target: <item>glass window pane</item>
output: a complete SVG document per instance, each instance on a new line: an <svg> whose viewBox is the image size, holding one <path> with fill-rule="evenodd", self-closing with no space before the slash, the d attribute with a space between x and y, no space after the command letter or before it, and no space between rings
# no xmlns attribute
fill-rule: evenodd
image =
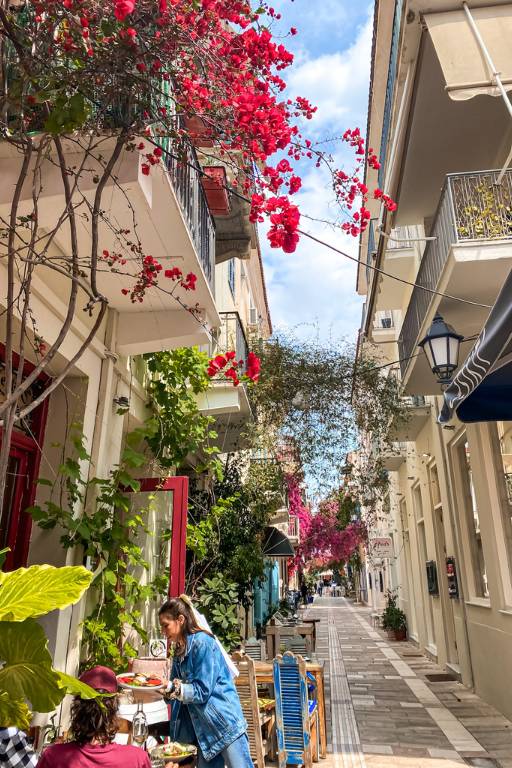
<svg viewBox="0 0 512 768"><path fill-rule="evenodd" d="M469 536L473 563L473 567L476 596L489 598L486 567L483 551L480 526L480 522L474 485L469 445L466 441L458 447L459 452L462 482L465 493L465 497Z"/></svg>

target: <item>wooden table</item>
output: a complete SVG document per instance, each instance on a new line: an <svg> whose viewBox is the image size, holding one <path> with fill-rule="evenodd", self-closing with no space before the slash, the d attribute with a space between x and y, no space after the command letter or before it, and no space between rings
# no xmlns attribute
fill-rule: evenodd
<svg viewBox="0 0 512 768"><path fill-rule="evenodd" d="M322 620L319 618L305 618L305 616L302 620L304 624L311 624L313 628L312 639L313 637L313 647L315 651L316 649L316 625Z"/></svg>
<svg viewBox="0 0 512 768"><path fill-rule="evenodd" d="M316 662L306 662L306 670L314 676L317 688L319 723L320 756L324 759L327 755L327 737L326 718L325 699L324 676L323 664ZM273 684L273 665L272 661L254 661L257 684Z"/></svg>

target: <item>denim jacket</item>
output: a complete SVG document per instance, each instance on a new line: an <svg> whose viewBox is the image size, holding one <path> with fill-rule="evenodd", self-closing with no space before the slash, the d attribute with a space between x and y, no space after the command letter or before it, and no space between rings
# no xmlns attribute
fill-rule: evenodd
<svg viewBox="0 0 512 768"><path fill-rule="evenodd" d="M204 632L198 632L187 637L187 649L184 657L174 659L171 677L181 679L181 702L174 703L171 721L171 733L175 733L181 741L187 736L187 726L192 725L196 740L206 760L210 761L243 734L248 729L242 712L239 698L229 670L214 638Z"/></svg>

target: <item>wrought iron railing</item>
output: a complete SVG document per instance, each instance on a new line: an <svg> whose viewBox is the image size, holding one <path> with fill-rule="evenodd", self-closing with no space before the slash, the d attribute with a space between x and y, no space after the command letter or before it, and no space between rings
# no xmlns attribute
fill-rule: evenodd
<svg viewBox="0 0 512 768"><path fill-rule="evenodd" d="M175 157L171 151L166 152L165 157L166 166L172 182L203 269L203 271L213 293L214 291L215 263L215 224L209 210L205 195L200 181L199 163L194 148L189 148L187 157L182 160Z"/></svg>
<svg viewBox="0 0 512 768"><path fill-rule="evenodd" d="M482 171L469 173L452 174L447 176L430 234L436 240L429 241L425 249L399 337L399 347L402 375L404 375L419 340L418 336L423 322L434 299L434 293L438 288L439 280L449 256L451 246L460 242L512 239L512 171L506 171L501 184L497 184L499 171Z"/></svg>
<svg viewBox="0 0 512 768"><path fill-rule="evenodd" d="M221 353L234 350L236 354L236 361L242 360L246 362L249 350L247 341L243 327L237 312L221 312L221 326L218 338L218 348Z"/></svg>
<svg viewBox="0 0 512 768"><path fill-rule="evenodd" d="M299 532L298 520L296 516L290 514L288 525L288 536L291 538L298 538Z"/></svg>
<svg viewBox="0 0 512 768"><path fill-rule="evenodd" d="M400 36L403 4L403 0L396 0L395 4L391 45L386 92L381 140L380 153L380 160L381 166L379 170L378 178L379 186L383 188L386 161L391 125L393 99L397 74L398 58Z"/></svg>

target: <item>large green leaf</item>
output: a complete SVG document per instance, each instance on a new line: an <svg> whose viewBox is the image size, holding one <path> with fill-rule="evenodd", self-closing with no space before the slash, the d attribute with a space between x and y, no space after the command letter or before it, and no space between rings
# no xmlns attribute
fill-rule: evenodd
<svg viewBox="0 0 512 768"><path fill-rule="evenodd" d="M31 713L26 703L21 700L12 699L7 692L0 692L0 727L16 727L23 731L27 731L30 726L31 718Z"/></svg>
<svg viewBox="0 0 512 768"><path fill-rule="evenodd" d="M7 573L0 573L0 621L22 621L28 618L41 616L55 609L62 609L78 601L91 582L93 574L81 566L70 566L58 568L47 565L34 565L27 569L23 568Z"/></svg>
<svg viewBox="0 0 512 768"><path fill-rule="evenodd" d="M36 711L45 712L53 710L64 697L65 691L60 685L59 675L52 668L52 660L47 647L47 639L41 626L34 619L28 619L22 622L0 622L0 662L5 663L0 670L0 692L7 692L12 699L28 700Z"/></svg>

